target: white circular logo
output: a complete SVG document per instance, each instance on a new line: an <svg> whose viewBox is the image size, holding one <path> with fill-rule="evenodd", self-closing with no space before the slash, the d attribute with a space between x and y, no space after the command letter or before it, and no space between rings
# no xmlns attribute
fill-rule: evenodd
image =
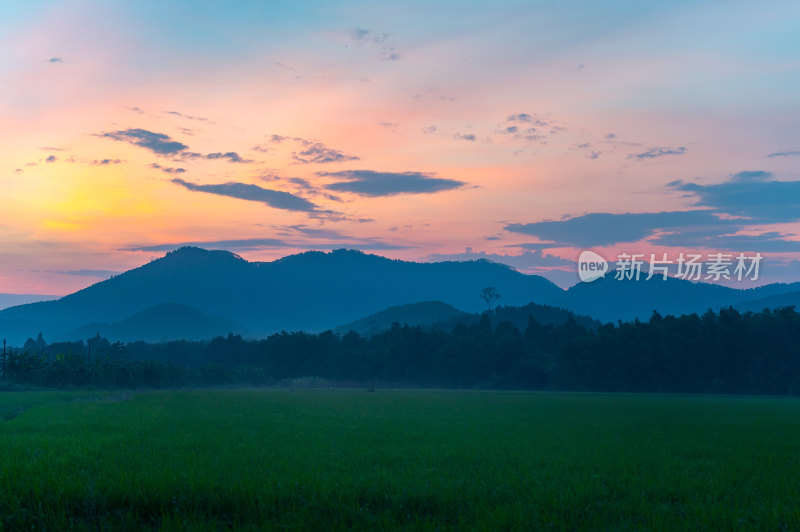
<svg viewBox="0 0 800 532"><path fill-rule="evenodd" d="M608 270L608 263L602 256L592 251L586 250L581 253L578 262L578 272L581 282L591 282L603 276Z"/></svg>

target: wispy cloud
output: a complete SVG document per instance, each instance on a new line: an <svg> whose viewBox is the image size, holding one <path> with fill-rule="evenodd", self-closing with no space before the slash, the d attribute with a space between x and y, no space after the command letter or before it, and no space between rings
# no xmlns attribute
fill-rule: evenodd
<svg viewBox="0 0 800 532"><path fill-rule="evenodd" d="M158 169L165 173L170 174L177 174L184 173L187 171L183 168L179 168L167 167L162 166L157 163L152 163L150 166L151 168Z"/></svg>
<svg viewBox="0 0 800 532"><path fill-rule="evenodd" d="M389 39L390 35L387 33L379 33L361 28L355 28L350 31L350 38L357 43L361 44L366 43L383 44Z"/></svg>
<svg viewBox="0 0 800 532"><path fill-rule="evenodd" d="M220 184L201 185L185 181L179 178L173 178L172 182L192 191L202 192L250 201L260 202L275 208L293 211L314 212L318 210L316 205L306 199L287 192L262 188L256 185L236 182L231 182Z"/></svg>
<svg viewBox="0 0 800 532"><path fill-rule="evenodd" d="M344 179L324 186L330 190L355 193L359 195L372 197L387 196L402 194L419 194L432 193L455 189L465 186L465 182L451 179L439 178L432 175L419 172L381 172L369 170L350 170L335 172L318 172L317 175Z"/></svg>
<svg viewBox="0 0 800 532"><path fill-rule="evenodd" d="M169 110L163 113L168 114L191 120L207 122L210 120L204 117L188 115L173 110Z"/></svg>
<svg viewBox="0 0 800 532"><path fill-rule="evenodd" d="M779 253L800 252L800 240L792 240L790 235L774 231L766 232L754 235L730 234L721 234L705 231L681 231L673 233L664 234L650 240L654 244L673 247L712 249L741 252L775 252Z"/></svg>
<svg viewBox="0 0 800 532"><path fill-rule="evenodd" d="M305 190L316 191L316 187L313 186L310 181L306 179L297 177L293 177L285 180L291 183L296 185Z"/></svg>
<svg viewBox="0 0 800 532"><path fill-rule="evenodd" d="M348 155L340 151L330 148L319 142L313 142L303 150L293 153L293 159L297 162L303 164L311 164L309 163L319 164L348 161L359 160L359 157Z"/></svg>
<svg viewBox="0 0 800 532"><path fill-rule="evenodd" d="M771 173L763 171L744 171L733 175L723 183L706 185L673 180L666 188L689 193L700 209L651 213L592 213L559 220L548 220L524 224L512 223L504 227L509 232L531 235L551 243L550 247L566 246L585 247L610 245L647 239L650 243L659 245L710 248L746 251L800 251L800 246L794 236L776 231L761 231L756 234L740 234L744 231L754 233L752 228L770 224L795 222L800 220L800 181L775 181ZM536 242L535 247L544 245Z"/></svg>
<svg viewBox="0 0 800 532"><path fill-rule="evenodd" d="M649 159L672 155L682 155L687 151L686 147L669 148L665 147L654 147L642 152L629 155L629 158L637 159L638 160Z"/></svg>
<svg viewBox="0 0 800 532"><path fill-rule="evenodd" d="M205 154L189 151L189 146L181 142L173 140L169 135L138 128L130 129L101 133L97 136L125 142L147 149L158 155L165 156L174 156L191 160L195 159L222 160L233 163L249 163L254 161L241 157L236 151L216 152Z"/></svg>
<svg viewBox="0 0 800 532"><path fill-rule="evenodd" d="M585 158L593 160L598 159L603 152L594 148L594 146L590 143L583 143L576 146L575 145L575 149L583 153Z"/></svg>
<svg viewBox="0 0 800 532"><path fill-rule="evenodd" d="M402 59L402 54L396 50L395 46L390 43L392 35L384 32L377 32L361 28L355 28L350 31L349 35L353 43L357 46L362 46L366 45L378 48L378 55L381 60L386 61L398 61Z"/></svg>
<svg viewBox="0 0 800 532"><path fill-rule="evenodd" d="M170 136L162 133L158 133L138 128L133 128L129 129L102 133L99 136L130 143L137 146L147 149L158 155L174 155L186 150L188 146L180 142L172 140Z"/></svg>
<svg viewBox="0 0 800 532"><path fill-rule="evenodd" d="M525 142L537 144L546 144L556 135L565 130L565 127L557 123L554 119L541 115L521 112L508 115L503 122L499 124L495 132L502 137Z"/></svg>
<svg viewBox="0 0 800 532"><path fill-rule="evenodd" d="M800 150L795 150L797 151L793 151L777 152L768 154L766 157L770 158L781 157L791 157L800 156Z"/></svg>
<svg viewBox="0 0 800 532"><path fill-rule="evenodd" d="M771 172L759 171L746 171L735 174L726 182L708 185L675 181L667 185L671 188L693 194L696 199L695 205L709 207L717 211L730 215L748 218L750 223L778 223L800 220L800 181L775 181Z"/></svg>
<svg viewBox="0 0 800 532"><path fill-rule="evenodd" d="M240 157L239 153L233 152L227 152L225 153L217 152L215 153L210 153L204 156L207 159L213 160L216 159L223 159L233 163L248 163L253 161Z"/></svg>
<svg viewBox="0 0 800 532"><path fill-rule="evenodd" d="M549 220L524 224L511 223L504 226L507 231L534 236L540 239L554 242L550 247L565 246L576 246L580 247L610 245L623 242L633 242L641 240L652 235L658 230L667 230L681 227L704 226L715 226L738 227L741 223L721 219L708 210L692 210L690 211L672 211L653 213L591 213L562 220Z"/></svg>

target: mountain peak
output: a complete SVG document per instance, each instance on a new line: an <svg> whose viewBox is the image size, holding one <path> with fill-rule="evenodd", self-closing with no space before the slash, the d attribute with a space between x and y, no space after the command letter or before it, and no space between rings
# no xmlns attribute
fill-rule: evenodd
<svg viewBox="0 0 800 532"><path fill-rule="evenodd" d="M169 259L174 260L208 258L234 259L236 260L242 261L246 260L234 253L224 250L208 250L203 248L192 246L184 246L172 251L167 252L162 259Z"/></svg>
<svg viewBox="0 0 800 532"><path fill-rule="evenodd" d="M384 262L396 262L391 259L357 250L344 248L327 251L307 251L291 255L278 259L272 263L277 264L308 265L325 264L353 263Z"/></svg>

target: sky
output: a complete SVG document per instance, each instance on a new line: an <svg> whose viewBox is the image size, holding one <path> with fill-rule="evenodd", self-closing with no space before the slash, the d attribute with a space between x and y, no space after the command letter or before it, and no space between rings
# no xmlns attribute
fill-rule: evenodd
<svg viewBox="0 0 800 532"><path fill-rule="evenodd" d="M356 249L388 257L420 261L490 259L568 286L578 281L576 259L586 249L614 261L621 253L764 255L757 283L800 280L800 4L795 1L608 1L377 2L33 1L0 3L0 293L66 294L145 263L185 244L232 251L249 260L272 260L305 250Z"/></svg>

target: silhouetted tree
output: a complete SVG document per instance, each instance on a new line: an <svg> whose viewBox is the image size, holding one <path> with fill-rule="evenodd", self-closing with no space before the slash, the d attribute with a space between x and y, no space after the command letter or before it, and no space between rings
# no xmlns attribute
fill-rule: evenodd
<svg viewBox="0 0 800 532"><path fill-rule="evenodd" d="M480 295L481 299L485 302L487 306L487 310L490 311L492 306L501 296L498 290L494 287L487 287L482 290Z"/></svg>

